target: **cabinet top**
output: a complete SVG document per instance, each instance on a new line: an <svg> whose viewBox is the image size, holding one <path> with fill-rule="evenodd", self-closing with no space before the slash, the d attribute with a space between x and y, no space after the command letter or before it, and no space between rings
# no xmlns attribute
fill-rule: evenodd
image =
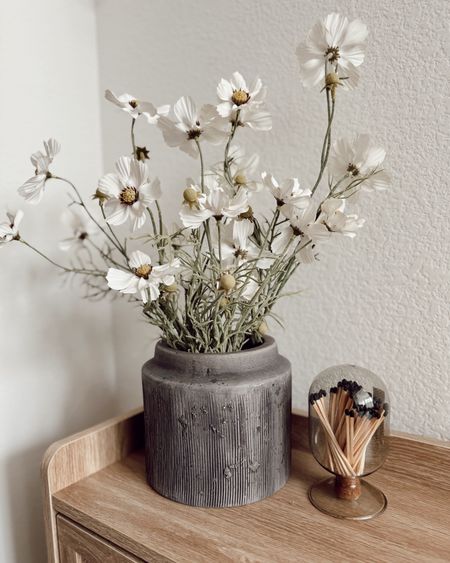
<svg viewBox="0 0 450 563"><path fill-rule="evenodd" d="M48 524L48 541L51 549L52 533L51 526L52 514L61 513L90 530L144 560L188 562L235 561L281 562L351 560L402 561L447 560L450 547L448 532L448 515L450 496L450 451L448 444L402 436L392 436L390 455L384 467L367 479L386 493L389 508L380 517L368 522L336 520L317 511L309 502L307 492L310 484L327 475L318 465L309 453L306 442L306 419L300 415L293 415L293 464L291 477L287 485L269 499L244 507L220 509L193 508L167 500L152 490L146 483L142 442L143 414L138 411L103 424L60 443L49 451L43 467L44 492L47 496Z"/></svg>

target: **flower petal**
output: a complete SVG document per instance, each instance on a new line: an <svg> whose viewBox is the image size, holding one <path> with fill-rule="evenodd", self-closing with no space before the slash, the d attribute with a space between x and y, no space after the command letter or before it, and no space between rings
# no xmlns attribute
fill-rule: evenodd
<svg viewBox="0 0 450 563"><path fill-rule="evenodd" d="M110 288L120 291L123 293L136 293L137 289L138 279L133 273L121 270L114 268L110 268L107 274L106 279Z"/></svg>
<svg viewBox="0 0 450 563"><path fill-rule="evenodd" d="M151 258L146 254L139 250L138 250L131 252L130 257L129 264L131 268L137 268L141 266L147 265L151 265L152 263Z"/></svg>
<svg viewBox="0 0 450 563"><path fill-rule="evenodd" d="M113 173L109 173L102 177L99 181L99 188L102 194L106 196L115 198L119 197L121 191L123 187L123 185L117 174Z"/></svg>
<svg viewBox="0 0 450 563"><path fill-rule="evenodd" d="M126 222L129 217L130 211L129 206L123 204L117 199L110 199L105 202L104 207L106 217L106 221L110 224L115 226L120 225Z"/></svg>

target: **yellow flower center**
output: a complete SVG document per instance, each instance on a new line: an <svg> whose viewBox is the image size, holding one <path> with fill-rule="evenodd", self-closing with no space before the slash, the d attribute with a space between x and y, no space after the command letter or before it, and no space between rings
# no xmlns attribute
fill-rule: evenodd
<svg viewBox="0 0 450 563"><path fill-rule="evenodd" d="M136 275L137 276L141 278L148 279L149 276L152 270L152 266L149 264L145 264L136 268L134 271Z"/></svg>
<svg viewBox="0 0 450 563"><path fill-rule="evenodd" d="M234 180L237 185L242 186L240 185L245 185L247 182L245 175L241 174L239 174L235 176Z"/></svg>
<svg viewBox="0 0 450 563"><path fill-rule="evenodd" d="M237 89L239 90L234 90L232 97L232 102L237 106L243 105L243 104L247 103L250 98L250 97L249 93L241 89Z"/></svg>
<svg viewBox="0 0 450 563"><path fill-rule="evenodd" d="M121 192L119 198L122 203L126 205L131 205L137 201L138 199L138 191L133 187L128 186L121 190Z"/></svg>

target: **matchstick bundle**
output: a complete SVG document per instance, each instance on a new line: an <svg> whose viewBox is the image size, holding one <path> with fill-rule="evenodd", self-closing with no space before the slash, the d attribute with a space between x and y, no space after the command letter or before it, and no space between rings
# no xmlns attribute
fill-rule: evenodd
<svg viewBox="0 0 450 563"><path fill-rule="evenodd" d="M367 450L371 440L386 418L388 413L388 404L381 401L365 390L356 382L343 379L337 386L330 388L329 393L322 389L317 393L310 394L309 401L319 420L326 437L326 454L324 462L334 474L351 477L364 474Z"/></svg>

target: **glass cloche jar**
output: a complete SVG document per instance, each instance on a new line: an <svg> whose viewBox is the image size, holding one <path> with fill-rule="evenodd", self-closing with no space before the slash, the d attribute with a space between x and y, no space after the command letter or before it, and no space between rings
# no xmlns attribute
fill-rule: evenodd
<svg viewBox="0 0 450 563"><path fill-rule="evenodd" d="M313 505L320 510L335 517L351 519L369 519L383 512L387 504L386 496L378 489L360 478L378 470L386 459L388 448L389 422L389 398L384 384L380 378L369 370L353 365L341 365L331 367L323 371L316 377L311 385L309 395L309 434L311 451L319 464L335 476L310 486L309 497Z"/></svg>

